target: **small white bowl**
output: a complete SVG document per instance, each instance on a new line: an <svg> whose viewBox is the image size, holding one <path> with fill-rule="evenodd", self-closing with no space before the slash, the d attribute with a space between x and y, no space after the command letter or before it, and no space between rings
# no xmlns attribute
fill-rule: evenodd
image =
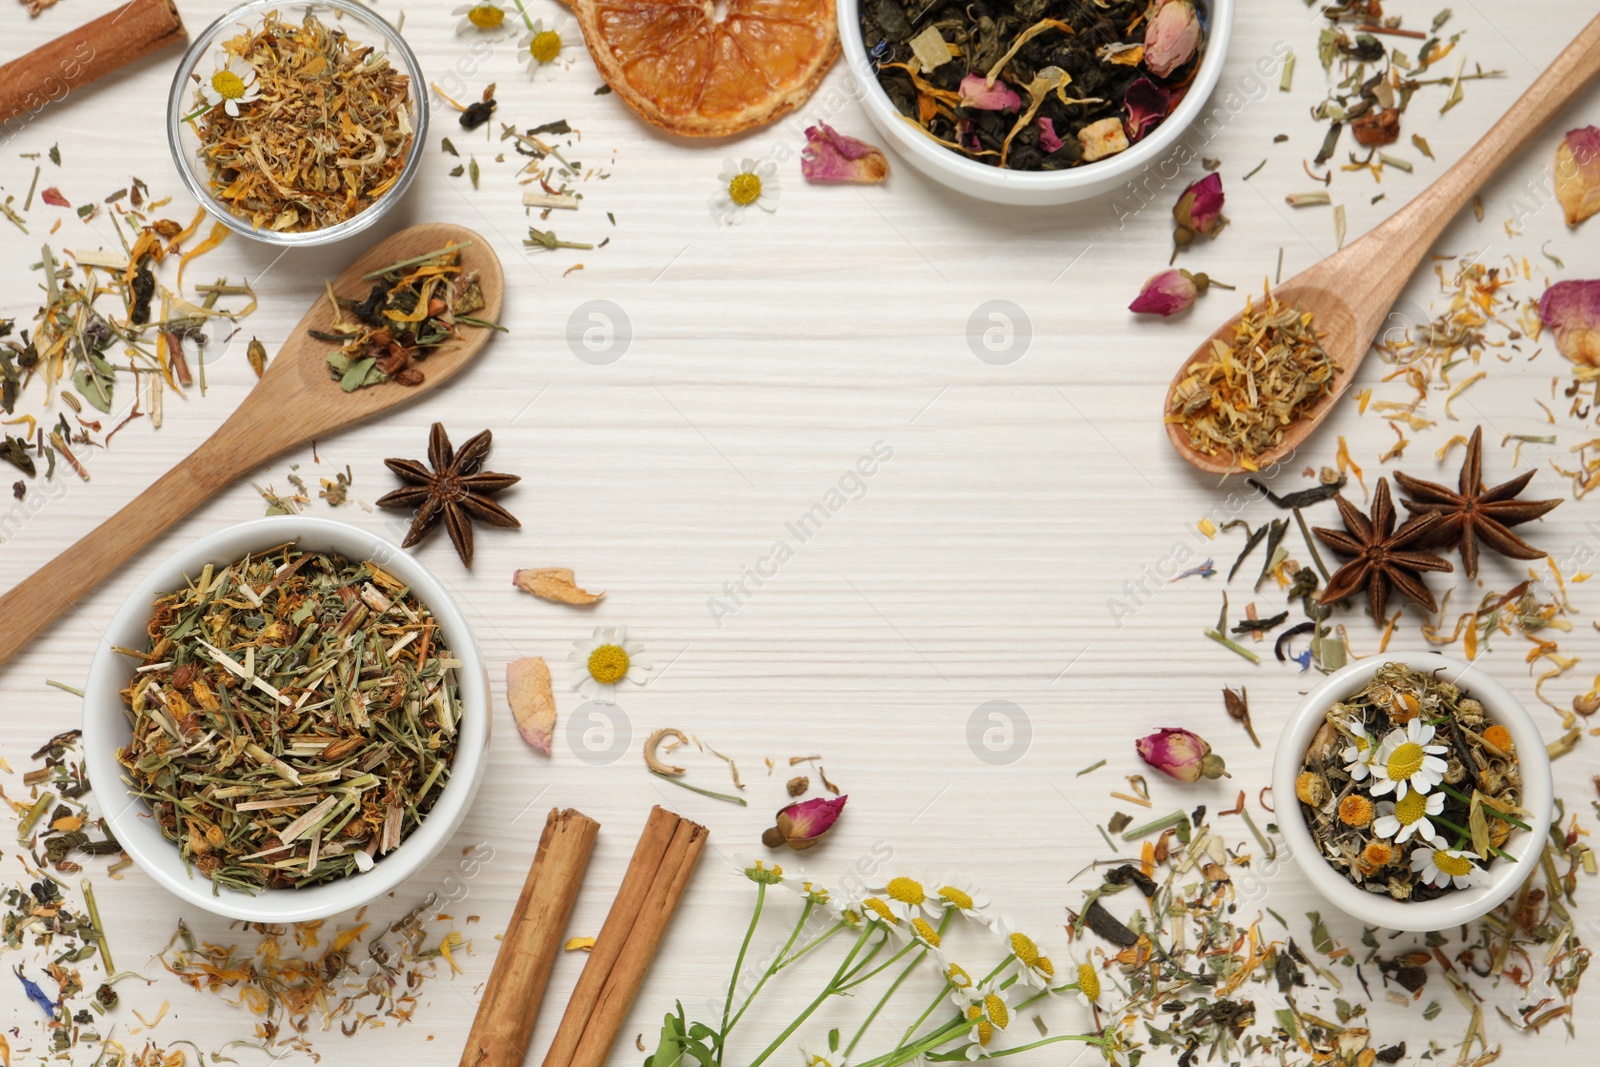
<svg viewBox="0 0 1600 1067"><path fill-rule="evenodd" d="M1187 150L1189 159L1198 159L1199 150L1177 147L1186 130L1209 108L1209 98L1219 83L1226 61L1235 9L1235 0L1199 0L1209 8L1209 25L1199 69L1183 100L1151 134L1121 153L1106 159L1059 171L1039 172L1006 170L980 163L942 146L901 115L876 78L875 67L866 50L859 23L860 0L837 0L836 6L843 54L868 118L905 161L930 178L958 192L992 202L1021 206L1058 205L1093 198L1129 183L1146 168L1156 164L1160 181L1171 181L1182 169L1181 153ZM1164 173L1171 162L1171 175Z"/></svg>
<svg viewBox="0 0 1600 1067"><path fill-rule="evenodd" d="M1515 697L1483 671L1434 652L1376 655L1351 664L1329 676L1306 696L1284 727L1275 755L1273 781L1277 824L1301 869L1327 901L1363 922L1386 929L1411 932L1443 931L1484 916L1513 895L1538 868L1551 823L1553 807L1553 780L1547 749L1533 720ZM1326 861L1312 838L1295 794L1295 783L1304 768L1305 755L1331 704L1361 692L1382 665L1396 661L1421 672L1443 671L1443 677L1483 704L1489 717L1511 732L1522 782L1521 806L1529 812L1530 831L1513 830L1506 850L1518 857L1514 863L1497 858L1486 867L1491 881L1471 889L1452 891L1430 901L1404 902L1357 887Z"/></svg>
<svg viewBox="0 0 1600 1067"><path fill-rule="evenodd" d="M259 519L230 527L200 539L157 565L136 587L107 626L90 668L85 694L82 746L93 791L112 833L140 869L188 904L235 919L271 923L313 920L356 908L390 891L426 865L439 853L460 825L475 796L485 764L491 715L487 671L466 619L437 578L406 552L378 535L341 522L297 515ZM176 845L162 835L146 803L131 792L115 752L131 741L132 732L120 691L127 686L134 665L111 647L148 648L147 626L156 597L180 588L207 563L227 566L243 556L292 541L310 550L336 552L354 560L372 560L410 587L439 621L445 643L464 664L457 672L462 714L450 777L434 807L401 845L365 872L313 887L261 891L254 894L215 885L201 873L187 869Z"/></svg>

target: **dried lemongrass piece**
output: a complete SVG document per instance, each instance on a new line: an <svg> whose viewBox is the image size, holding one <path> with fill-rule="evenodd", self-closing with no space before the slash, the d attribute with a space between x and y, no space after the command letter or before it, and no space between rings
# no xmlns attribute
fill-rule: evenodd
<svg viewBox="0 0 1600 1067"><path fill-rule="evenodd" d="M539 752L550 756L552 749L552 738L557 716L549 667L541 657L526 657L512 662L507 667L507 699L520 733L524 740Z"/></svg>
<svg viewBox="0 0 1600 1067"><path fill-rule="evenodd" d="M589 593L576 585L574 571L566 568L532 568L516 570L512 581L516 587L539 598L558 603L583 606L595 603L602 599L606 593Z"/></svg>

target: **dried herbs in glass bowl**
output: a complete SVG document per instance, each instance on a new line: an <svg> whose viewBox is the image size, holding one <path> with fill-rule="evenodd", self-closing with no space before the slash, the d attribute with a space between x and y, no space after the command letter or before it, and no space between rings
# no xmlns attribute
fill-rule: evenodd
<svg viewBox="0 0 1600 1067"><path fill-rule="evenodd" d="M1329 865L1360 889L1404 902L1425 902L1490 883L1498 862L1516 863L1512 833L1529 829L1523 804L1522 770L1510 730L1490 716L1483 703L1450 680L1445 671L1429 671L1390 661L1379 666L1361 690L1330 705L1304 756L1294 791L1312 841Z"/></svg>
<svg viewBox="0 0 1600 1067"><path fill-rule="evenodd" d="M237 232L274 245L314 245L339 239L367 228L405 192L419 165L428 123L420 66L400 34L379 15L350 0L315 0L289 7L274 0L248 0L197 35L179 65L168 99L168 139L175 163L187 187L216 219Z"/></svg>
<svg viewBox="0 0 1600 1067"><path fill-rule="evenodd" d="M870 70L901 118L948 151L989 167L1017 171L1058 171L1087 165L1119 155L1157 129L1196 85L1218 4L1211 0L1018 0L974 4L959 0L860 0L855 16Z"/></svg>

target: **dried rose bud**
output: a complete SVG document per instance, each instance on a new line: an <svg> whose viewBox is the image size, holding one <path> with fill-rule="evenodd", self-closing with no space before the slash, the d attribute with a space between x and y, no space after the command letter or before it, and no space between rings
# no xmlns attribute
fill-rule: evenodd
<svg viewBox="0 0 1600 1067"><path fill-rule="evenodd" d="M992 86L982 74L969 74L960 82L958 106L978 110L1003 111L1019 111L1022 104L1021 97L1005 83L997 79Z"/></svg>
<svg viewBox="0 0 1600 1067"><path fill-rule="evenodd" d="M1139 739L1136 743L1136 749L1141 758L1152 767L1179 781L1194 782L1203 777L1211 779L1228 776L1223 759L1213 753L1209 744L1196 734L1181 728L1164 728L1155 733Z"/></svg>
<svg viewBox="0 0 1600 1067"><path fill-rule="evenodd" d="M1590 366L1600 366L1600 280L1582 281L1569 281L1558 282L1545 291L1539 306L1541 320L1554 332L1559 350L1574 363Z"/></svg>
<svg viewBox="0 0 1600 1067"><path fill-rule="evenodd" d="M1586 219L1600 212L1600 128L1592 126L1568 132L1557 150L1555 177L1556 194L1563 206L1569 226L1576 226Z"/></svg>
<svg viewBox="0 0 1600 1067"><path fill-rule="evenodd" d="M1209 237L1215 237L1229 221L1222 214L1225 198L1220 174L1213 172L1189 185L1180 196L1172 211L1179 231L1185 230Z"/></svg>
<svg viewBox="0 0 1600 1067"><path fill-rule="evenodd" d="M785 844L797 851L809 849L819 842L831 831L838 819L848 798L847 795L834 798L817 798L789 805L779 810L775 818L775 825L763 833L762 840L768 848L777 848Z"/></svg>
<svg viewBox="0 0 1600 1067"><path fill-rule="evenodd" d="M1189 309L1202 291L1195 276L1179 269L1168 269L1147 280L1138 296L1129 306L1129 310L1135 313L1171 317Z"/></svg>
<svg viewBox="0 0 1600 1067"><path fill-rule="evenodd" d="M1137 142L1164 119L1170 112L1177 98L1174 94L1145 77L1140 77L1129 84L1124 94L1124 106L1126 113L1124 123L1129 141Z"/></svg>
<svg viewBox="0 0 1600 1067"><path fill-rule="evenodd" d="M1187 0L1166 0L1155 12L1148 23L1144 43L1144 60L1147 68L1158 77L1165 77L1192 59L1198 50L1201 38L1201 27L1195 7Z"/></svg>
<svg viewBox="0 0 1600 1067"><path fill-rule="evenodd" d="M888 162L882 150L866 142L840 134L826 123L820 123L805 130L807 143L801 154L802 177L811 182L871 184L881 182L887 177L889 170Z"/></svg>

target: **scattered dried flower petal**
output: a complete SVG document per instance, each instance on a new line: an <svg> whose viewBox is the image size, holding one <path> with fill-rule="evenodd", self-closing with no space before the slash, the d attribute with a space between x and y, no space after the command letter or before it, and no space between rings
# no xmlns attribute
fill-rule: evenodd
<svg viewBox="0 0 1600 1067"><path fill-rule="evenodd" d="M507 698L520 734L527 743L543 754L551 755L552 737L556 719L556 711L549 668L541 657L527 657L511 662L507 668Z"/></svg>
<svg viewBox="0 0 1600 1067"><path fill-rule="evenodd" d="M571 605L588 605L598 602L606 594L587 592L576 585L573 570L565 568L535 568L531 569L519 569L514 573L513 582L516 587L537 597L553 602Z"/></svg>
<svg viewBox="0 0 1600 1067"><path fill-rule="evenodd" d="M839 133L829 125L821 122L805 130L807 143L801 153L801 170L805 179L811 182L872 184L882 182L889 174L889 166L883 151L874 145Z"/></svg>
<svg viewBox="0 0 1600 1067"><path fill-rule="evenodd" d="M1572 362L1588 366L1600 366L1600 279L1587 281L1570 280L1559 282L1547 289L1540 301L1539 310L1542 322L1554 332L1559 350Z"/></svg>
<svg viewBox="0 0 1600 1067"><path fill-rule="evenodd" d="M1053 119L1047 116L1042 116L1037 119L1037 125L1039 130L1038 143L1041 150L1048 154L1054 153L1063 147L1065 143L1055 131Z"/></svg>
<svg viewBox="0 0 1600 1067"><path fill-rule="evenodd" d="M1022 98L1004 82L997 79L991 86L983 75L972 72L960 81L958 106L978 110L1001 111L1015 111L1021 109Z"/></svg>
<svg viewBox="0 0 1600 1067"><path fill-rule="evenodd" d="M1137 142L1167 117L1179 97L1146 77L1141 77L1130 83L1125 92L1124 99L1126 133L1131 142Z"/></svg>
<svg viewBox="0 0 1600 1067"><path fill-rule="evenodd" d="M1555 177L1555 191L1565 211L1568 225L1575 226L1600 211L1600 127L1590 126L1568 132L1557 150Z"/></svg>

